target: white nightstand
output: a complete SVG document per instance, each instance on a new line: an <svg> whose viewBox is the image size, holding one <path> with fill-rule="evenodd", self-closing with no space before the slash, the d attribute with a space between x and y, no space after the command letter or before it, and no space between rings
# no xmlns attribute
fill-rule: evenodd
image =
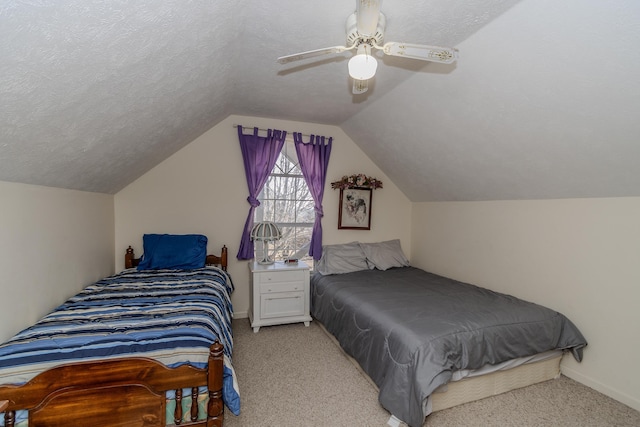
<svg viewBox="0 0 640 427"><path fill-rule="evenodd" d="M286 264L282 261L267 265L263 265L253 261L248 264L251 279L250 288L250 300L249 317L254 333L258 332L261 326L273 325L289 323L303 322L307 327L312 319L310 315L310 279L309 266L300 260L297 264Z"/></svg>

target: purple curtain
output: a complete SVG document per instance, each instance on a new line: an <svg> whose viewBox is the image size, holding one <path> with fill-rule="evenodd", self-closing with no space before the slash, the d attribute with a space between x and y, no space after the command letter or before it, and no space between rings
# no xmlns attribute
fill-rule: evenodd
<svg viewBox="0 0 640 427"><path fill-rule="evenodd" d="M301 133L293 132L294 141L297 154L302 173L309 188L314 201L315 218L310 246L309 253L315 260L320 260L322 253L322 229L321 220L323 216L323 209L322 204L324 189L332 143L332 138L328 138L328 142L325 143L325 137L311 135L309 143L303 143Z"/></svg>
<svg viewBox="0 0 640 427"><path fill-rule="evenodd" d="M240 261L254 258L254 247L250 235L253 225L254 209L261 204L257 198L265 184L276 162L285 140L286 136L286 131L273 130L269 129L266 137L258 136L258 127L254 128L253 134L243 134L242 130L242 126L238 126L238 134L244 163L245 173L249 191L249 195L247 199L250 205L249 212L245 223L237 257Z"/></svg>

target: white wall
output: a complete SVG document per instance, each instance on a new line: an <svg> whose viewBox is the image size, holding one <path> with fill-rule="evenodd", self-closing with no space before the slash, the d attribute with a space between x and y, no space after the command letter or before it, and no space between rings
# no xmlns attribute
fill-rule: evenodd
<svg viewBox="0 0 640 427"><path fill-rule="evenodd" d="M248 308L248 283L247 262L235 260L240 235L248 209L246 185L235 125L277 128L334 137L324 201L324 244L357 240L369 242L400 238L406 253L417 267L543 304L567 315L581 330L589 342L582 364L566 356L562 366L563 373L640 411L640 378L635 360L640 351L638 337L640 289L640 198L580 199L563 200L417 203L413 205L338 127L253 117L231 116L121 191L116 196L11 183L0 182L0 342L26 327L86 285L123 268L124 251L129 244L142 254L142 233L203 233L210 237L209 252L216 253L224 243L230 248L230 272L237 287L232 299L237 316L244 317ZM372 231L337 230L338 192L330 189L329 183L345 175L361 172L381 179L386 187L373 193Z"/></svg>
<svg viewBox="0 0 640 427"><path fill-rule="evenodd" d="M103 277L113 273L114 257L114 214L113 195L108 195L5 182L0 182L0 321L0 343L33 323L87 285Z"/></svg>
<svg viewBox="0 0 640 427"><path fill-rule="evenodd" d="M640 411L640 376L637 361L640 350L640 309L640 198L612 198L524 201L417 203L412 208L412 263L427 270L542 304L563 313L577 325L588 341L582 364L575 362L572 357L564 357L562 365L563 373Z"/></svg>
<svg viewBox="0 0 640 427"><path fill-rule="evenodd" d="M249 208L247 200L248 193L243 167L243 163L235 123L247 127L271 128L334 137L324 198L323 243L342 243L354 240L370 242L400 238L406 253L410 257L410 229L411 203L338 127L332 126L252 117L230 116L175 154L115 195L115 235L116 271L123 268L124 253L128 245L132 245L139 257L142 252L142 234L147 233L202 233L209 237L208 253L217 253L224 243L229 249L229 271L236 287L232 299L236 316L245 318L249 306L248 275L247 262L236 259L241 234ZM337 230L338 191L330 189L330 182L353 173L364 173L382 180L385 188L374 191L372 203L372 223L370 231Z"/></svg>

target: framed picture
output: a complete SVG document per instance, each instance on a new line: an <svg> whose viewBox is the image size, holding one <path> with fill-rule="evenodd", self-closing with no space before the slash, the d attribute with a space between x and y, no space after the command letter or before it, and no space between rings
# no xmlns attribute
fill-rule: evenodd
<svg viewBox="0 0 640 427"><path fill-rule="evenodd" d="M372 188L348 188L340 190L339 212L338 229L370 230L371 220Z"/></svg>

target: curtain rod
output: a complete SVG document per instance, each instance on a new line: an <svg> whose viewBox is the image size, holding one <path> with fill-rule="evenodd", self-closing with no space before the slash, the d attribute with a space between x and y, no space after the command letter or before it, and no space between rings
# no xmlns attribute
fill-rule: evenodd
<svg viewBox="0 0 640 427"><path fill-rule="evenodd" d="M248 129L252 130L255 128L253 127L242 126L240 125L234 124L233 126L234 128L241 127L243 128L241 129ZM258 128L259 131L268 132L268 129ZM308 134L302 134L302 136L306 137L310 137L312 135ZM288 131L287 132L288 135L292 135L292 132ZM323 136L321 135L313 135L316 136Z"/></svg>

